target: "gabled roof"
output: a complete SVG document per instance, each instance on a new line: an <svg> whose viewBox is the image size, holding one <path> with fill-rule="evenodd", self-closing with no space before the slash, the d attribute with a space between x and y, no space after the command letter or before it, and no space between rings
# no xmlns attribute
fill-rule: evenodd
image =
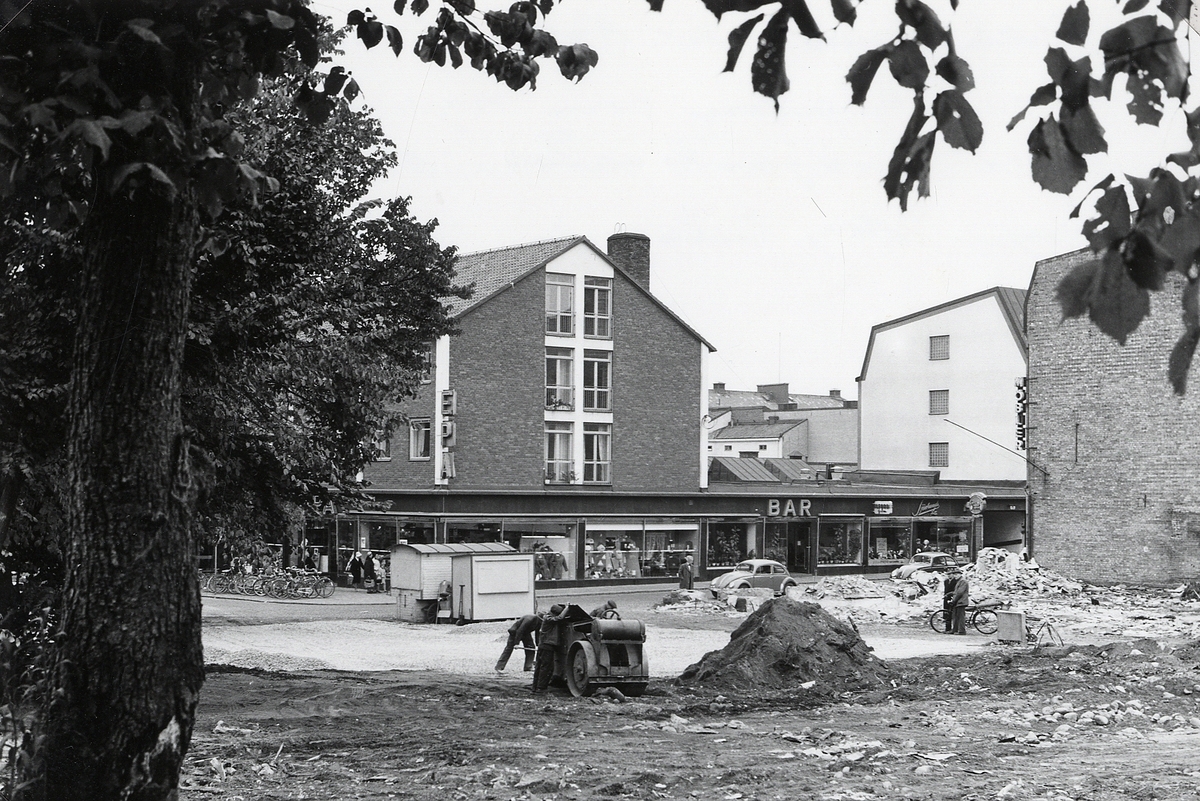
<svg viewBox="0 0 1200 801"><path fill-rule="evenodd" d="M710 439L772 439L781 437L790 430L806 423L804 420L770 423L742 424L733 424L720 429L710 435Z"/></svg>
<svg viewBox="0 0 1200 801"><path fill-rule="evenodd" d="M955 308L976 302L990 296L994 296L1007 324L1022 355L1027 358L1027 348L1024 321L1024 307L1027 290L1009 287L994 287L873 326L870 335L861 372L856 380L862 382L865 378L877 333L904 325L919 319L933 316Z"/></svg>
<svg viewBox="0 0 1200 801"><path fill-rule="evenodd" d="M457 317L469 309L481 304L512 284L566 251L585 237L579 236L566 237L466 254L458 256L455 263L455 282L474 286L474 294L468 299L454 298L450 300L451 316Z"/></svg>
<svg viewBox="0 0 1200 801"><path fill-rule="evenodd" d="M493 298L579 244L585 245L602 258L619 274L688 332L714 353L716 348L639 283L584 236L571 236L459 255L455 263L455 279L457 283L473 286L474 292L469 299L452 298L448 303L451 317L458 318Z"/></svg>

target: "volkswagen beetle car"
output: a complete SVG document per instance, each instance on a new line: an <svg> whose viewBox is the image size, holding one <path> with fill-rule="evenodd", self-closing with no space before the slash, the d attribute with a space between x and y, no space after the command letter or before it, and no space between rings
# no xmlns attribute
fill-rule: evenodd
<svg viewBox="0 0 1200 801"><path fill-rule="evenodd" d="M776 561L763 559L750 559L737 564L732 571L722 574L713 579L710 584L710 591L714 597L718 597L721 591L725 591L750 588L768 588L778 594L783 594L789 587L796 586L797 582L790 575L784 565Z"/></svg>
<svg viewBox="0 0 1200 801"><path fill-rule="evenodd" d="M895 569L891 574L892 578L901 579L907 579L917 570L935 573L947 572L960 566L952 555L935 551L928 551L915 554L910 562Z"/></svg>

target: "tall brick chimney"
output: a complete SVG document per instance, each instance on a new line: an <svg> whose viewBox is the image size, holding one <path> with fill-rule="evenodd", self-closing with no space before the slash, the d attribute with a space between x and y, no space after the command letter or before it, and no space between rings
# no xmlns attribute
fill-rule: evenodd
<svg viewBox="0 0 1200 801"><path fill-rule="evenodd" d="M646 290L650 291L650 240L648 236L636 233L616 233L607 238L607 247L609 258Z"/></svg>

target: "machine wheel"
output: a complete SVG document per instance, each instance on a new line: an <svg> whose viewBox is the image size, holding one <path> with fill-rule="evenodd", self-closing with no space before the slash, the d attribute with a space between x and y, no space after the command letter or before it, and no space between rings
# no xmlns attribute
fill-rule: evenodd
<svg viewBox="0 0 1200 801"><path fill-rule="evenodd" d="M577 646L571 650L566 679L568 687L573 696L578 697L590 696L595 690L597 686L592 681L595 677L592 673L594 666L593 660L589 659L589 654L585 646Z"/></svg>

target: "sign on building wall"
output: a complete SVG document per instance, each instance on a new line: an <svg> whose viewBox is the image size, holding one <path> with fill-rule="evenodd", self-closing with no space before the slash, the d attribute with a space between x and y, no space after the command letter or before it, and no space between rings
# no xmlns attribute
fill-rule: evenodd
<svg viewBox="0 0 1200 801"><path fill-rule="evenodd" d="M1026 450L1026 442L1028 402L1027 381L1025 377L1016 378L1016 446L1017 450Z"/></svg>

